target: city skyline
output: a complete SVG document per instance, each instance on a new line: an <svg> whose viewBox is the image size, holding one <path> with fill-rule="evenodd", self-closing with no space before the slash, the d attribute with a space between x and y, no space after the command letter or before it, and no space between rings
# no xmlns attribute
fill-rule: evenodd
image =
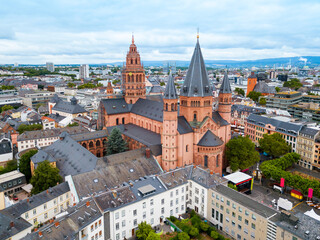
<svg viewBox="0 0 320 240"><path fill-rule="evenodd" d="M320 3L313 1L270 1L266 4L259 1L204 1L200 4L195 1L174 1L169 4L160 1L144 2L131 1L127 2L121 1L117 2L113 1L107 4L103 1L54 1L45 3L35 0L26 2L22 1L6 2L0 10L1 19L0 28L0 64L7 64L16 62L26 64L39 64L47 62L58 64L106 63L124 61L127 50L133 32L142 57L146 61L179 60L189 60L193 51L196 41L197 28L200 27L200 43L206 60L246 60L285 57L304 56L320 56L320 50L319 44L320 40L316 27L318 20L317 15L320 9Z"/></svg>

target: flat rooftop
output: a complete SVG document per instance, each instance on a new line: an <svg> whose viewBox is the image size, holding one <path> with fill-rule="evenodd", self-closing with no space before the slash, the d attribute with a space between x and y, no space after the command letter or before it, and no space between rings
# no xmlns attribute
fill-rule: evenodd
<svg viewBox="0 0 320 240"><path fill-rule="evenodd" d="M14 179L21 177L24 177L25 175L16 170L14 171L13 171L0 175L0 183L3 183L11 180Z"/></svg>
<svg viewBox="0 0 320 240"><path fill-rule="evenodd" d="M252 176L249 175L242 172L237 172L230 174L226 176L223 177L229 181L234 182L232 183L237 184L241 182L245 181L249 179L252 179Z"/></svg>

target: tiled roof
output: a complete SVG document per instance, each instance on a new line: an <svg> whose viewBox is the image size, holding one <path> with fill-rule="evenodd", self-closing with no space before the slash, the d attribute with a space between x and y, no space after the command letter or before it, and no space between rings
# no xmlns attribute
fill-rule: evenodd
<svg viewBox="0 0 320 240"><path fill-rule="evenodd" d="M223 141L209 130L203 135L203 136L200 140L197 145L200 146L208 147L212 147L221 146L223 143Z"/></svg>
<svg viewBox="0 0 320 240"><path fill-rule="evenodd" d="M177 129L180 135L181 134L185 134L193 132L193 130L189 123L188 122L185 118L184 116L178 116L178 125Z"/></svg>
<svg viewBox="0 0 320 240"><path fill-rule="evenodd" d="M84 108L75 102L66 102L61 100L56 103L52 109L52 110L57 111L63 112L71 114L74 114L87 112ZM72 98L71 100L73 100Z"/></svg>
<svg viewBox="0 0 320 240"><path fill-rule="evenodd" d="M220 92L218 93L232 93L232 92L228 76L227 72L225 72L224 76L223 81L220 87Z"/></svg>
<svg viewBox="0 0 320 240"><path fill-rule="evenodd" d="M154 101L146 99L139 98L137 102L132 106L131 112L148 118L151 119L161 122L163 121L163 104L162 102Z"/></svg>
<svg viewBox="0 0 320 240"><path fill-rule="evenodd" d="M103 105L108 115L124 113L126 113L130 112L129 107L124 98L117 98L113 99L102 99L101 102Z"/></svg>
<svg viewBox="0 0 320 240"><path fill-rule="evenodd" d="M273 87L268 86L265 82L261 81L259 81L255 86L253 90L254 91L262 93L264 93L272 94L276 93L275 88Z"/></svg>

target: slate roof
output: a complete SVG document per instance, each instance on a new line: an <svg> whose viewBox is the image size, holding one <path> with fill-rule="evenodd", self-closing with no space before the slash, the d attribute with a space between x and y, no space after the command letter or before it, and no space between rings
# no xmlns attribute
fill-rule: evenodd
<svg viewBox="0 0 320 240"><path fill-rule="evenodd" d="M161 139L161 135L146 129L133 124L127 124L123 125L119 125L110 127L107 128L108 133L111 133L112 129L116 127L120 130L122 134L131 138L143 144L151 149L153 155L157 156L162 154Z"/></svg>
<svg viewBox="0 0 320 240"><path fill-rule="evenodd" d="M212 86L210 86L209 81L208 75L206 69L205 63L202 54L198 38L195 48L190 64L188 70L183 86L180 92L180 96L197 97L212 96Z"/></svg>
<svg viewBox="0 0 320 240"><path fill-rule="evenodd" d="M3 212L5 211L0 211L0 239L8 239L25 230L32 227L32 225L24 219L19 216L12 216L9 211ZM15 225L12 227L10 227L11 222L12 223Z"/></svg>
<svg viewBox="0 0 320 240"><path fill-rule="evenodd" d="M0 143L0 155L3 154L11 153L12 152L11 143L7 140L2 140Z"/></svg>
<svg viewBox="0 0 320 240"><path fill-rule="evenodd" d="M163 93L165 89L161 86L152 86L150 92L148 93Z"/></svg>
<svg viewBox="0 0 320 240"><path fill-rule="evenodd" d="M67 117L63 116L59 115L61 114L55 113L57 114L50 114L46 117L48 117L52 119L56 122L58 123Z"/></svg>
<svg viewBox="0 0 320 240"><path fill-rule="evenodd" d="M212 118L214 122L221 126L225 126L230 124L229 123L221 117L221 116L218 111L214 111L213 113L212 111Z"/></svg>
<svg viewBox="0 0 320 240"><path fill-rule="evenodd" d="M200 140L197 145L200 146L208 147L212 147L221 146L223 143L223 141L209 130L203 135L203 136Z"/></svg>
<svg viewBox="0 0 320 240"><path fill-rule="evenodd" d="M259 81L255 86L253 90L254 91L258 92L263 93L273 94L276 93L275 88L268 86L266 82L262 81Z"/></svg>
<svg viewBox="0 0 320 240"><path fill-rule="evenodd" d="M317 135L319 132L319 130L311 128L304 126L303 126L300 131L301 134L307 135L312 138L316 137L314 136Z"/></svg>
<svg viewBox="0 0 320 240"><path fill-rule="evenodd" d="M87 112L83 107L76 103L76 100L74 103L74 99L71 99L71 102L68 102L61 100L56 103L52 109L53 110L67 113L72 114L82 113Z"/></svg>
<svg viewBox="0 0 320 240"><path fill-rule="evenodd" d="M266 109L264 108L257 108L243 105L233 104L231 108L231 112L234 113L236 111L237 111L241 114L243 113L241 112L256 113L266 113Z"/></svg>
<svg viewBox="0 0 320 240"><path fill-rule="evenodd" d="M145 148L142 148L115 154L98 159L95 169L92 171L77 175L72 177L75 187L80 198L85 197L92 193L96 192L97 193L104 190L113 188L121 185L125 182L134 181L138 179L142 176L146 176L158 174L162 172L162 170L158 163L156 159L151 156L150 158L146 158L145 152Z"/></svg>
<svg viewBox="0 0 320 240"><path fill-rule="evenodd" d="M70 135L82 133L87 133L90 131L85 128L81 126L77 126L73 127L69 127L53 129L40 130L32 131L27 131L19 135L17 139L19 141L30 140L44 138L57 137L63 132L68 132Z"/></svg>
<svg viewBox="0 0 320 240"><path fill-rule="evenodd" d="M117 98L113 99L102 99L101 101L108 115L124 113L126 113L130 112L130 111L129 107L124 98Z"/></svg>
<svg viewBox="0 0 320 240"><path fill-rule="evenodd" d="M260 126L265 127L265 125L270 124L276 127L276 131L290 135L295 136L297 136L299 131L300 131L303 126L301 125L288 122L286 122L271 118L255 114L250 114L248 118L247 117L247 122L250 123Z"/></svg>
<svg viewBox="0 0 320 240"><path fill-rule="evenodd" d="M181 135L193 132L193 130L189 123L188 122L185 118L184 116L178 116L178 125L177 129L180 135L181 133Z"/></svg>
<svg viewBox="0 0 320 240"><path fill-rule="evenodd" d="M164 94L164 99L177 99L178 97L176 91L175 85L174 84L174 80L171 74L169 77L169 79L166 86Z"/></svg>
<svg viewBox="0 0 320 240"><path fill-rule="evenodd" d="M40 162L44 161L46 157L51 161L55 159L57 167L60 171L60 176L64 177L68 175L75 175L86 172L91 171L95 168L97 161L97 157L85 148L72 139L68 133L64 132L60 135L63 139L59 139L49 146L42 149L38 155L38 153L33 156L32 161L38 164ZM43 152L47 152L46 156Z"/></svg>
<svg viewBox="0 0 320 240"><path fill-rule="evenodd" d="M161 122L163 121L163 104L162 102L154 101L146 99L139 98L137 102L132 106L131 112L148 118L154 120Z"/></svg>
<svg viewBox="0 0 320 240"><path fill-rule="evenodd" d="M57 102L61 101L61 97L60 99L57 94L54 94L54 95L50 100L49 102L52 103L59 103Z"/></svg>
<svg viewBox="0 0 320 240"><path fill-rule="evenodd" d="M225 72L224 76L223 81L220 87L220 92L218 93L232 93L232 92L228 76L227 72Z"/></svg>
<svg viewBox="0 0 320 240"><path fill-rule="evenodd" d="M100 131L96 131L85 133L76 134L71 136L71 138L78 142L81 141L91 140L94 139L103 138L108 136L108 134L106 130L98 130Z"/></svg>

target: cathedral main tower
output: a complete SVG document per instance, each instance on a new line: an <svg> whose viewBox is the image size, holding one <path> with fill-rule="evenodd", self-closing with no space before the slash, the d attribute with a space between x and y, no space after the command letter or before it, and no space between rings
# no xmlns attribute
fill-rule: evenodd
<svg viewBox="0 0 320 240"><path fill-rule="evenodd" d="M124 95L125 101L129 104L133 104L140 98L146 98L145 77L145 72L140 59L140 55L134 42L134 36L132 36L132 43L130 47L126 57L126 64L123 69L122 76L122 88Z"/></svg>

